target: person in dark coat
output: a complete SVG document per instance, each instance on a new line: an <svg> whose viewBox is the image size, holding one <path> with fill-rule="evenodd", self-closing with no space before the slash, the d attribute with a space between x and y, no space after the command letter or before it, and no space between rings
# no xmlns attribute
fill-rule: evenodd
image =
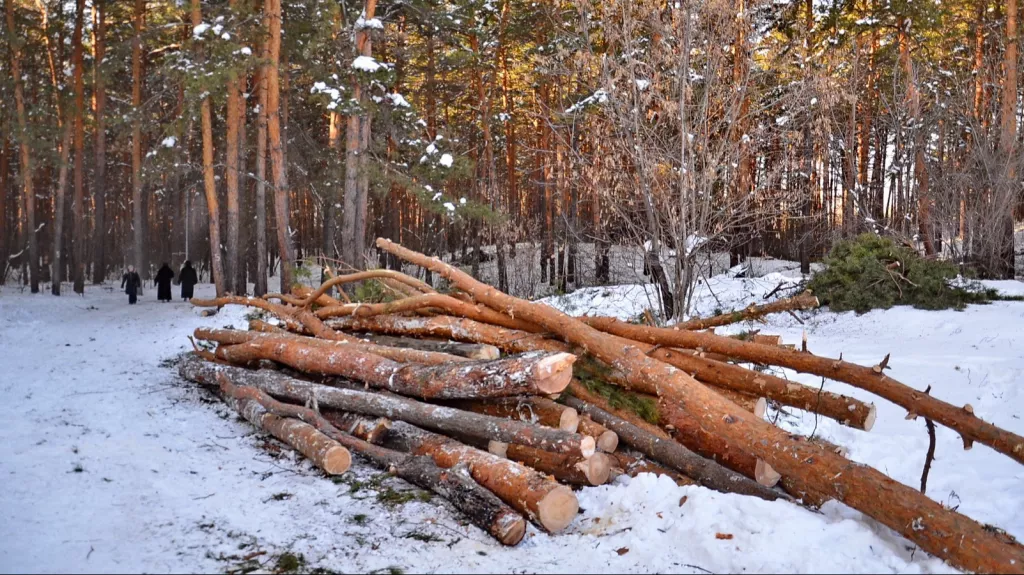
<svg viewBox="0 0 1024 575"><path fill-rule="evenodd" d="M134 266L128 266L127 272L123 275L121 287L125 289L125 293L129 296L129 304L136 304L138 293L142 286L142 282L140 276L135 270Z"/></svg>
<svg viewBox="0 0 1024 575"><path fill-rule="evenodd" d="M186 261L179 275L179 281L181 285L181 296L183 300L189 300L193 297L194 287L198 282L197 274L190 261Z"/></svg>
<svg viewBox="0 0 1024 575"><path fill-rule="evenodd" d="M154 278L154 282L157 286L158 290L157 296L159 301L168 302L172 300L171 283L174 279L175 275L167 263L163 263L161 267Z"/></svg>

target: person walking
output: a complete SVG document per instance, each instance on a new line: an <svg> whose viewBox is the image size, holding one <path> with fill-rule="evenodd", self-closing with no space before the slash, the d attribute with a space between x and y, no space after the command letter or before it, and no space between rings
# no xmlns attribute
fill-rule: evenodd
<svg viewBox="0 0 1024 575"><path fill-rule="evenodd" d="M167 263L163 263L161 267L154 278L154 282L157 286L157 292L158 300L162 302L169 302L172 298L171 283L174 279L175 275Z"/></svg>
<svg viewBox="0 0 1024 575"><path fill-rule="evenodd" d="M198 282L197 274L190 261L186 261L179 275L179 282L181 285L181 296L183 300L188 301L193 297L194 291L194 287Z"/></svg>
<svg viewBox="0 0 1024 575"><path fill-rule="evenodd" d="M125 274L123 275L121 287L129 297L129 304L133 305L137 303L137 296L142 286L142 282L140 277L133 266L129 265Z"/></svg>

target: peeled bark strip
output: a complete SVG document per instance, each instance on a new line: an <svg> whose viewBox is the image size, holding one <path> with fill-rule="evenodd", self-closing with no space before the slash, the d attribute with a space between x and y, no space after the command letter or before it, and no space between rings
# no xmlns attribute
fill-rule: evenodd
<svg viewBox="0 0 1024 575"><path fill-rule="evenodd" d="M804 481L807 486L863 512L905 536L925 550L963 569L982 572L1003 571L1021 571L1024 566L1024 547L1000 537L972 519L947 509L933 500L869 467L853 463L837 455L791 439L786 433L744 411L684 373L648 356L636 346L625 346L584 323L542 304L532 303L505 295L438 260L413 252L384 239L378 239L376 246L407 261L425 267L447 279L481 302L509 314L538 324L572 344L583 347L600 360L625 374L628 378L657 389L658 394L678 401L685 412L709 432L765 460L784 474ZM794 353L778 347L760 346L765 349L766 359ZM681 331L663 330L691 338L715 340L715 336ZM742 349L757 345L721 338ZM796 354L812 363L821 360L809 354ZM871 376L882 382L889 378L871 372ZM687 345L669 341L670 346ZM933 417L922 410L920 415ZM731 346L725 352L736 352Z"/></svg>
<svg viewBox="0 0 1024 575"><path fill-rule="evenodd" d="M750 479L692 451L685 446L673 440L658 427L647 424L642 427L623 418L623 413L614 414L591 403L582 401L577 397L568 397L564 401L569 405L597 420L610 429L616 432L621 441L654 460L669 466L698 481L708 488L723 492L751 495L768 500L778 499L778 495L768 487L761 485Z"/></svg>
<svg viewBox="0 0 1024 575"><path fill-rule="evenodd" d="M691 478L646 459L639 453L631 450L625 451L620 450L608 455L615 460L616 468L613 472L620 470L624 474L634 477L640 473L650 473L667 476L681 486L692 485L700 485L700 483Z"/></svg>
<svg viewBox="0 0 1024 575"><path fill-rule="evenodd" d="M572 490L523 465L468 446L446 437L428 432L403 422L395 422L388 434L386 445L418 455L431 456L437 465L447 468L463 463L468 465L472 478L550 533L559 532L569 525L578 513L578 502Z"/></svg>
<svg viewBox="0 0 1024 575"><path fill-rule="evenodd" d="M609 479L612 463L607 454L598 453L587 459L576 456L550 453L542 450L515 444L509 444L506 450L506 457L520 462L536 470L554 477L563 483L594 486L606 484Z"/></svg>
<svg viewBox="0 0 1024 575"><path fill-rule="evenodd" d="M1024 464L1024 437L999 428L977 417L971 412L927 395L885 375L878 366L868 367L779 347L740 341L708 334L665 328L653 328L633 325L607 318L586 318L586 323L599 330L651 344L674 347L699 348L747 361L789 368L802 373L810 373L846 383L873 393L907 409L909 413L926 418L960 433L963 439L982 443Z"/></svg>
<svg viewBox="0 0 1024 575"><path fill-rule="evenodd" d="M329 475L339 475L348 470L351 464L351 457L348 450L310 425L299 420L283 417L270 413L258 402L241 394L232 387L222 386L226 399L231 406L256 427L271 434L278 439L291 446L313 462Z"/></svg>
<svg viewBox="0 0 1024 575"><path fill-rule="evenodd" d="M430 339L418 339L406 337L399 337L370 334L357 334L356 337L377 345L444 353L479 360L492 360L500 358L500 351L496 346L484 344L465 343Z"/></svg>
<svg viewBox="0 0 1024 575"><path fill-rule="evenodd" d="M680 323L674 326L681 330L702 330L731 324L739 322L758 319L766 315L788 311L803 310L817 308L820 304L817 298L809 292L805 292L799 295L760 306L751 305L744 309L735 311L704 319L695 319Z"/></svg>
<svg viewBox="0 0 1024 575"><path fill-rule="evenodd" d="M601 424L594 421L589 416L585 416L579 419L579 432L595 438L597 447L601 451L607 453L611 453L615 451L619 443L618 435Z"/></svg>
<svg viewBox="0 0 1024 575"><path fill-rule="evenodd" d="M521 444L556 453L576 455L585 458L592 456L595 450L594 441L589 437L521 422L424 403L392 395L331 387L292 378L278 372L266 370L252 371L240 368L214 365L207 362L186 365L181 368L182 376L212 386L220 372L231 380L259 390L272 396L299 403L314 401L320 406L355 413L404 421L446 433L457 433L482 439ZM360 423L358 419L334 421L341 429L363 437L372 430L359 431L351 426Z"/></svg>
<svg viewBox="0 0 1024 575"><path fill-rule="evenodd" d="M487 401L468 401L456 403L457 407L479 413L504 418L510 418L537 423L547 427L558 429L571 433L577 433L579 418L576 410L556 403L546 398L529 397Z"/></svg>
<svg viewBox="0 0 1024 575"><path fill-rule="evenodd" d="M413 456L384 448L341 432L317 412L312 409L278 402L256 388L236 386L229 381L223 371L217 375L223 395L248 403L247 410L254 410L253 402L273 414L262 417L295 417L314 427L325 436L352 450L359 452L381 467L385 467L392 473L420 487L434 492L445 498L476 525L489 533L505 545L516 545L522 540L526 525L522 517L493 494L472 480L465 466L457 466L451 469L441 469L428 457ZM373 426L363 421L356 423L356 429L369 429L368 437L374 438Z"/></svg>
<svg viewBox="0 0 1024 575"><path fill-rule="evenodd" d="M429 366L396 362L361 350L356 346L341 345L330 347L298 341L288 337L258 337L245 343L219 347L216 353L218 358L241 366L263 358L276 361L306 373L343 376L364 382L372 386L408 396L435 399L455 399L501 397L525 394L546 394L559 392L568 384L575 355L531 353L493 361L477 361Z"/></svg>

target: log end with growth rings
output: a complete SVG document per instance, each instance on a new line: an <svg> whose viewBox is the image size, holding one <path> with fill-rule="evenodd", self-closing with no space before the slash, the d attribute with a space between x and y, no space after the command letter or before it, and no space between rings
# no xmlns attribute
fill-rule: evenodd
<svg viewBox="0 0 1024 575"><path fill-rule="evenodd" d="M576 433L578 429L580 419L577 410L570 408L564 408L559 419L559 429L563 430L570 433Z"/></svg>
<svg viewBox="0 0 1024 575"><path fill-rule="evenodd" d="M583 458L590 458L596 453L596 440L590 436L583 436L580 442L580 451Z"/></svg>
<svg viewBox="0 0 1024 575"><path fill-rule="evenodd" d="M867 432L870 431L875 423L877 415L877 407L873 404L868 404L868 412L864 420L863 427L863 431Z"/></svg>
<svg viewBox="0 0 1024 575"><path fill-rule="evenodd" d="M536 365L533 373L537 381L536 385L537 389L546 394L559 393L567 387L572 377L572 365L576 360L576 356L568 353L556 353L539 361Z"/></svg>
<svg viewBox="0 0 1024 575"><path fill-rule="evenodd" d="M568 526L578 514L579 508L578 500L571 489L562 484L547 493L537 504L537 518L539 522L548 532L553 533L560 531Z"/></svg>
<svg viewBox="0 0 1024 575"><path fill-rule="evenodd" d="M323 458L323 470L330 475L340 475L346 472L351 467L351 456L349 451L345 448L341 446L337 446L329 449L325 454Z"/></svg>
<svg viewBox="0 0 1024 575"><path fill-rule="evenodd" d="M596 446L598 450L607 453L613 453L616 449L619 443L619 439L618 434L613 431L609 430L601 434L596 440Z"/></svg>
<svg viewBox="0 0 1024 575"><path fill-rule="evenodd" d="M761 459L757 459L755 467L755 479L758 483L767 487L774 487L781 480L781 475L770 465Z"/></svg>
<svg viewBox="0 0 1024 575"><path fill-rule="evenodd" d="M492 534L504 545L509 546L515 546L523 539L526 529L526 522L520 514L510 510L505 512L495 521Z"/></svg>
<svg viewBox="0 0 1024 575"><path fill-rule="evenodd" d="M757 399L754 405L753 413L756 417L760 419L764 419L767 411L767 398L761 397Z"/></svg>
<svg viewBox="0 0 1024 575"><path fill-rule="evenodd" d="M603 453L597 453L592 457L576 464L577 468L585 474L589 483L594 486L602 485L608 482L610 478L612 466L612 459Z"/></svg>

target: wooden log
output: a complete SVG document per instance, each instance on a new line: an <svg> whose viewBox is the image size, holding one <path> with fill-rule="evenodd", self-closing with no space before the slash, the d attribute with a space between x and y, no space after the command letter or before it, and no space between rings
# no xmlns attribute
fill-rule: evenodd
<svg viewBox="0 0 1024 575"><path fill-rule="evenodd" d="M226 402L254 426L272 435L295 449L329 475L339 475L348 470L351 464L351 457L349 451L336 441L326 436L311 425L289 417L282 417L269 412L257 401L239 392L235 387L229 384L221 387Z"/></svg>
<svg viewBox="0 0 1024 575"><path fill-rule="evenodd" d="M222 394L243 401L257 403L272 415L284 418L294 417L301 420L338 444L362 454L379 466L419 487L435 492L445 498L476 525L506 545L516 545L523 539L526 526L522 516L472 479L467 468L463 464L450 469L440 469L430 457L413 456L384 448L341 432L320 414L312 409L282 403L272 399L265 393L255 388L233 385L223 371L218 373ZM356 429L366 429L370 438L376 438L376 431L368 421L357 423Z"/></svg>
<svg viewBox="0 0 1024 575"><path fill-rule="evenodd" d="M506 450L506 457L519 462L568 484L597 486L607 483L612 467L610 458L605 453L598 453L587 459L576 456L557 454L529 447L509 443Z"/></svg>
<svg viewBox="0 0 1024 575"><path fill-rule="evenodd" d="M759 497L768 500L774 500L778 498L777 494L769 488L725 467L721 463L697 454L687 446L671 439L663 430L646 422L624 419L631 416L619 412L613 413L594 404L583 401L578 397L565 397L567 404L588 415L617 433L621 441L654 460L678 470L709 488L722 492L737 493ZM753 461L751 471L752 475L757 462ZM573 393L577 396L577 388L573 387Z"/></svg>
<svg viewBox="0 0 1024 575"><path fill-rule="evenodd" d="M781 472L872 517L918 544L923 550L945 559L956 567L974 571L1024 571L1024 547L1000 537L977 522L944 507L935 501L867 466L855 464L839 456L791 439L786 433L744 411L679 370L648 356L636 346L625 346L594 328L548 306L513 298L436 259L413 252L384 239L377 239L376 246L414 264L425 267L447 279L481 302L505 313L538 324L572 344L585 348L601 361L622 371L628 378L657 389L658 395L675 400L680 408L709 432L766 461ZM770 350L769 358L788 352L781 347L760 346ZM731 345L754 346L726 338L722 338ZM691 332L680 331L672 333L695 335ZM698 334L702 338L718 337ZM671 342L671 346L687 345Z"/></svg>
<svg viewBox="0 0 1024 575"><path fill-rule="evenodd" d="M430 286L403 273L391 270L378 269L337 276L325 282L305 298L297 303L298 307L307 307L311 305L335 286L371 279L386 278L394 280L410 286L424 293L436 293ZM287 300L292 298L286 294L267 294L264 298Z"/></svg>
<svg viewBox="0 0 1024 575"><path fill-rule="evenodd" d="M758 319L766 315L788 311L803 310L817 308L820 304L817 298L807 291L790 298L779 300L759 306L751 305L744 309L702 319L695 319L680 323L676 327L687 330L702 330L731 324L743 321Z"/></svg>
<svg viewBox="0 0 1024 575"><path fill-rule="evenodd" d="M261 298L237 296L225 296L213 299L200 299L194 298L188 301L196 307L222 307L226 305L237 305L261 308L269 312L283 322L290 331L302 331L302 325L293 318L295 307L270 302Z"/></svg>
<svg viewBox="0 0 1024 575"><path fill-rule="evenodd" d="M194 333L197 339L212 341L226 345L233 345L266 338L275 339L283 338L298 342L306 346L313 346L328 350L335 349L348 349L355 348L362 352L369 353L397 362L436 365L471 361L464 357L444 353L424 351L413 349L404 349L372 344L348 337L330 338L311 337L273 330L269 330L262 325L257 324L258 329L249 331L197 328Z"/></svg>
<svg viewBox="0 0 1024 575"><path fill-rule="evenodd" d="M571 489L523 465L462 444L447 437L425 431L404 422L395 422L388 434L384 445L403 451L432 457L437 465L446 468L463 463L467 465L474 480L481 484L546 531L553 533L560 531L569 525L578 513L578 502Z"/></svg>
<svg viewBox="0 0 1024 575"><path fill-rule="evenodd" d="M184 363L180 373L188 379L213 386L219 372L225 374L232 380L257 389L272 396L294 402L315 402L318 406L394 420L401 420L447 433L459 433L483 439L522 444L556 453L577 455L584 458L592 456L595 451L594 438L521 422L424 403L392 395L331 387L292 378L277 372L265 370L251 371L240 368L215 365L208 362ZM366 423L358 417L331 422L357 436L374 439L369 433L378 433L378 423L363 431L356 429L352 425Z"/></svg>
<svg viewBox="0 0 1024 575"><path fill-rule="evenodd" d="M907 409L909 413L926 418L960 433L963 439L982 443L1024 464L1024 437L997 427L979 418L970 411L950 404L912 388L885 375L881 364L871 367L774 346L769 346L691 331L635 326L609 318L587 318L586 323L599 330L651 344L675 347L700 348L746 361L779 366L840 381L871 392Z"/></svg>
<svg viewBox="0 0 1024 575"><path fill-rule="evenodd" d="M751 412L757 417L763 419L767 411L767 400L763 397L757 397L749 395L726 388L716 387L714 391L725 397L745 410Z"/></svg>
<svg viewBox="0 0 1024 575"><path fill-rule="evenodd" d="M534 324L499 313L485 306L468 303L444 294L432 293L383 303L371 304L356 303L322 308L315 312L320 319L336 318L348 316L365 317L403 313L426 309L439 309L450 314L508 328L537 333L544 331Z"/></svg>
<svg viewBox="0 0 1024 575"><path fill-rule="evenodd" d="M464 357L469 359L486 360L499 359L500 351L496 346L484 344L467 343L429 339L421 339L406 337L387 336L369 333L355 334L356 338L378 345L391 347L443 353Z"/></svg>
<svg viewBox="0 0 1024 575"><path fill-rule="evenodd" d="M579 432L595 438L597 449L606 453L610 453L615 451L619 443L618 435L601 424L596 422L587 415L579 419Z"/></svg>
<svg viewBox="0 0 1024 575"><path fill-rule="evenodd" d="M267 359L282 363L305 373L344 376L403 395L422 398L445 399L504 397L525 394L546 394L559 392L568 384L575 356L567 354L528 353L492 361L469 361L461 363L434 365L399 363L361 350L355 346L334 346L329 348L288 338L270 336L257 338L244 343L217 347L216 356L239 366L256 360Z"/></svg>
<svg viewBox="0 0 1024 575"><path fill-rule="evenodd" d="M766 398L781 404L813 412L836 420L845 425L859 429L870 430L874 423L876 411L875 406L847 396L823 391L731 364L693 356L694 352L657 347L653 345L619 339L623 345L633 345L654 357L686 372L702 382L721 388ZM507 329L466 319L444 316L421 318L390 316L378 316L369 318L345 318L331 321L336 328L420 337L442 337L460 341L486 343L497 346L507 353L519 353L532 350L559 351L571 351L573 346L541 335ZM640 385L639 391L654 394L656 390L640 381L628 379L613 372L608 381L633 389Z"/></svg>
<svg viewBox="0 0 1024 575"><path fill-rule="evenodd" d="M638 452L631 450L620 450L608 455L615 460L615 467L613 473L618 471L631 477L635 477L640 473L650 473L667 476L681 486L694 485L701 485L697 481L678 472L660 465L646 458Z"/></svg>
<svg viewBox="0 0 1024 575"><path fill-rule="evenodd" d="M522 397L483 401L464 401L453 404L458 408L502 418L512 418L522 421L537 423L551 428L560 429L569 433L576 433L579 422L579 417L576 410L556 403L546 398L532 397Z"/></svg>

